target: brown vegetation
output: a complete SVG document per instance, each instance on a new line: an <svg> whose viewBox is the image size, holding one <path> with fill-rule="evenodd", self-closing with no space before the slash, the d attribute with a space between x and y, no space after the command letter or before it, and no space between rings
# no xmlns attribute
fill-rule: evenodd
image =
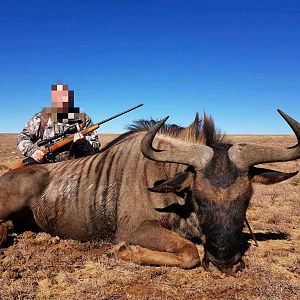
<svg viewBox="0 0 300 300"><path fill-rule="evenodd" d="M35 233L28 231L18 235L12 234L9 241L12 246L0 250L0 299L300 299L300 174L287 181L271 186L254 185L254 194L247 216L259 242L259 247L255 247L245 227L245 237L250 245L245 255L246 269L235 277L227 276L218 272L208 273L201 266L191 270L175 268L141 266L131 263L109 259L106 254L111 245L104 242L94 242L82 243L70 240L62 240L44 233ZM3 134L0 137L0 174L22 157L15 149L15 135ZM289 136L231 136L233 141L244 141L282 146L291 146L295 140ZM300 160L292 162L268 165L268 167L278 170L292 172L300 169ZM113 137L109 135L100 135L103 145ZM202 246L198 245L200 256L204 256Z"/></svg>

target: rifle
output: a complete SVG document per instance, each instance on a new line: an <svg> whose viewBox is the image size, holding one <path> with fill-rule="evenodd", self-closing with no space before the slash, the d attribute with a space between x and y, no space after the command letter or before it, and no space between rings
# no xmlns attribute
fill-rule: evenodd
<svg viewBox="0 0 300 300"><path fill-rule="evenodd" d="M61 148L73 142L74 135L77 131L76 124L73 124L65 131L62 134L58 134L48 139L39 142L37 146L44 146L46 147L42 150L45 155L43 159L47 162L55 162L54 157L54 152L57 152ZM143 106L143 103L115 115L99 122L91 126L78 132L84 136L99 128L100 125L129 112ZM12 170L24 167L33 164L38 163L33 158L29 157L22 161L15 164L11 169Z"/></svg>

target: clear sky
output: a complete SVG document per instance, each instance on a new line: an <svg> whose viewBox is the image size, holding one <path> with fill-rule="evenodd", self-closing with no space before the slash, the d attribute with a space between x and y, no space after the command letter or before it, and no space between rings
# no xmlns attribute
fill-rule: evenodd
<svg viewBox="0 0 300 300"><path fill-rule="evenodd" d="M290 129L276 111L278 107L300 122L300 1L294 0L237 0L183 0L151 0L61 1L0 0L0 132L19 132L32 115L50 104L50 85L58 82L67 83L75 92L75 104L90 115L95 122L99 121L142 102L145 106L105 125L97 132L110 133L120 133L124 131L124 126L139 118L149 118L160 119L170 114L170 122L186 126L192 121L197 111L211 114L219 128L228 133L270 133L274 134L291 133Z"/></svg>

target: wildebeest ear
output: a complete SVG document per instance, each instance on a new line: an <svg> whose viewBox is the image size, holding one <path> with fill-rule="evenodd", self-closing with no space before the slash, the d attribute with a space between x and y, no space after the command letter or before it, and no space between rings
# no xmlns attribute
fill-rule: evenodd
<svg viewBox="0 0 300 300"><path fill-rule="evenodd" d="M147 189L152 192L163 193L167 193L172 192L177 193L190 186L192 182L193 174L191 171L187 170L177 174L172 178L169 179L165 181L158 181L154 187L150 188Z"/></svg>
<svg viewBox="0 0 300 300"><path fill-rule="evenodd" d="M291 173L286 173L272 170L261 168L252 167L249 169L249 173L254 183L258 183L265 184L265 185L277 183L283 181L292 177L299 173L297 172L299 171Z"/></svg>

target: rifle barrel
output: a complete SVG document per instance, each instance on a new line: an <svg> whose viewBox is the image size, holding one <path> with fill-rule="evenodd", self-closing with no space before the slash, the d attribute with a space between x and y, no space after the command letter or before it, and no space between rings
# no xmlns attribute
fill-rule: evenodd
<svg viewBox="0 0 300 300"><path fill-rule="evenodd" d="M100 125L109 121L122 115L127 113L140 107L143 106L143 103L140 104L127 110L117 114L104 120L97 123L96 124Z"/></svg>

